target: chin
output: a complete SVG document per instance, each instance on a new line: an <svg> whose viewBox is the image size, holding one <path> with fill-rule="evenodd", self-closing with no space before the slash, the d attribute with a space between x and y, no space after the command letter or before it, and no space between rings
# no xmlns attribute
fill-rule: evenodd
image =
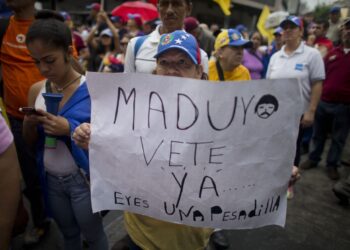
<svg viewBox="0 0 350 250"><path fill-rule="evenodd" d="M178 23L178 20L172 19L170 20L164 21L164 25L168 28L176 30L181 29L182 29L182 25L178 25L179 21Z"/></svg>
<svg viewBox="0 0 350 250"><path fill-rule="evenodd" d="M56 81L56 77L52 76L48 76L46 77L45 75L45 77L48 81L56 83L54 82L56 82L55 79Z"/></svg>

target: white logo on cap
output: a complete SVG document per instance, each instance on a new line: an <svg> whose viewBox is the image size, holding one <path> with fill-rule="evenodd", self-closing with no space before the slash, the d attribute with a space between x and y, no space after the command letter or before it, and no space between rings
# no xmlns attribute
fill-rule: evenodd
<svg viewBox="0 0 350 250"><path fill-rule="evenodd" d="M182 44L182 40L180 39L176 39L175 42L176 44L180 44L181 45Z"/></svg>
<svg viewBox="0 0 350 250"><path fill-rule="evenodd" d="M235 40L239 40L240 38L240 36L238 34L234 33L232 34L232 38L235 42Z"/></svg>

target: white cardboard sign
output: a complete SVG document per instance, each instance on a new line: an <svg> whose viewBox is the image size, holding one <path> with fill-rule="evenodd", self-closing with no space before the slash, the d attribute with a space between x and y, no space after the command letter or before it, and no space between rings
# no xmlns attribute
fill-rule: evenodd
<svg viewBox="0 0 350 250"><path fill-rule="evenodd" d="M87 80L92 102L92 115L91 119L92 133L89 151L91 180L92 202L94 212L102 210L125 210L172 222L196 226L230 229L254 228L269 225L277 225L284 226L286 215L286 191L291 172L300 118L302 109L299 85L297 79L288 79L214 83L200 80L139 74L114 74L88 73Z"/></svg>

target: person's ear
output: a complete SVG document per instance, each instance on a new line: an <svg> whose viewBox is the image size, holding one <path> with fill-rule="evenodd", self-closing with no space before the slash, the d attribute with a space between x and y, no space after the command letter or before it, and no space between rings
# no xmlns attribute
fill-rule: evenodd
<svg viewBox="0 0 350 250"><path fill-rule="evenodd" d="M67 61L65 62L70 61L71 57L72 59L73 53L73 46L69 46L67 51L65 55L65 59Z"/></svg>
<svg viewBox="0 0 350 250"><path fill-rule="evenodd" d="M67 53L70 57L71 55L72 57L73 53L74 50L72 45L71 44L68 48Z"/></svg>
<svg viewBox="0 0 350 250"><path fill-rule="evenodd" d="M221 58L222 54L222 48L220 48L215 52L215 56L217 59Z"/></svg>
<svg viewBox="0 0 350 250"><path fill-rule="evenodd" d="M203 73L203 66L201 65L197 65L196 68L196 78L198 79L202 79Z"/></svg>
<svg viewBox="0 0 350 250"><path fill-rule="evenodd" d="M73 47L71 46L69 46L67 50L64 54L64 58L65 62L69 62L71 60L73 53Z"/></svg>
<svg viewBox="0 0 350 250"><path fill-rule="evenodd" d="M159 74L159 69L158 62L158 58L157 61L156 67L152 72L152 74L157 75Z"/></svg>

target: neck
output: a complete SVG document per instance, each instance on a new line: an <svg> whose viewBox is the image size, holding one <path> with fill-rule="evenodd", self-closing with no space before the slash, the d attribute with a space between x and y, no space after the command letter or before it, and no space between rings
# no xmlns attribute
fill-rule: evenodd
<svg viewBox="0 0 350 250"><path fill-rule="evenodd" d="M111 51L111 46L109 45L105 45L104 48L106 52L107 52Z"/></svg>
<svg viewBox="0 0 350 250"><path fill-rule="evenodd" d="M299 46L301 42L301 39L296 40L298 41L288 41L285 43L286 47L285 45L285 50L287 53L290 52L294 52Z"/></svg>
<svg viewBox="0 0 350 250"><path fill-rule="evenodd" d="M21 9L17 10L14 11L14 15L16 19L26 20L30 19L34 19L35 14L35 10L34 5L29 5L31 6L27 6Z"/></svg>
<svg viewBox="0 0 350 250"><path fill-rule="evenodd" d="M237 65L231 66L233 65L227 65L220 60L219 59L219 63L221 67L224 72L232 71L239 66L239 64Z"/></svg>
<svg viewBox="0 0 350 250"><path fill-rule="evenodd" d="M182 30L183 28L183 26L175 28L176 29L169 28L162 25L161 25L159 29L159 33L162 34L170 33L175 31L176 30Z"/></svg>
<svg viewBox="0 0 350 250"><path fill-rule="evenodd" d="M54 82L54 83L57 87L61 88L66 87L64 86L68 84L66 83L69 83L73 81L75 80L73 79L76 79L81 75L72 68L66 73L64 78L58 82Z"/></svg>

